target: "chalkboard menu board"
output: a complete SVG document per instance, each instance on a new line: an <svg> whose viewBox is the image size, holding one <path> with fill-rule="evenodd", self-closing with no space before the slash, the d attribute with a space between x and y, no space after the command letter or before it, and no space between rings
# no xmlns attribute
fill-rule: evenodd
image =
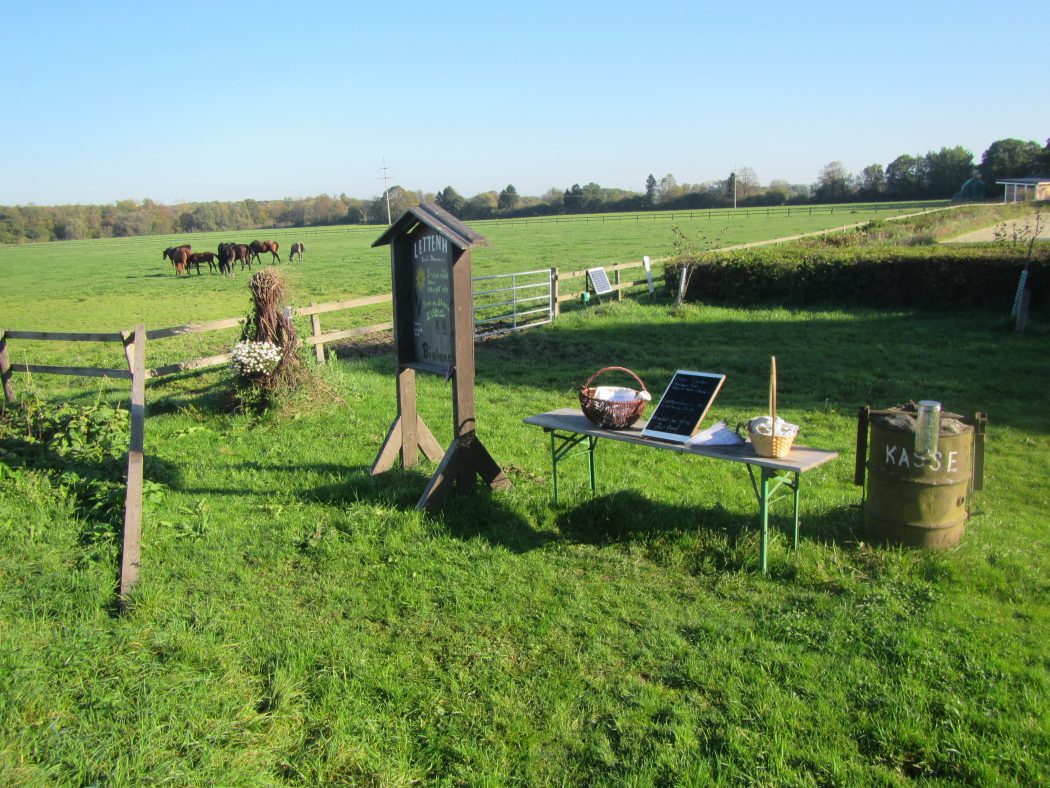
<svg viewBox="0 0 1050 788"><path fill-rule="evenodd" d="M641 435L679 442L684 442L694 435L725 380L725 375L719 374L679 370L675 374L643 431Z"/></svg>
<svg viewBox="0 0 1050 788"><path fill-rule="evenodd" d="M403 267L399 315L402 347L410 353L410 358L417 366L443 373L454 363L454 328L451 279L454 249L448 238L428 227L422 227L407 237L410 265Z"/></svg>

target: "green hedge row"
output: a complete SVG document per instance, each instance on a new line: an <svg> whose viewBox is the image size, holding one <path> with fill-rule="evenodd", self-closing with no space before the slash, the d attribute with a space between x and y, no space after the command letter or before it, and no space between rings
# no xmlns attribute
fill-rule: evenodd
<svg viewBox="0 0 1050 788"><path fill-rule="evenodd" d="M721 304L776 303L791 307L824 304L859 304L868 306L937 308L959 306L983 306L1010 309L1024 261L993 247L866 247L813 249L786 245L723 253L703 253L687 259L695 265L686 296L690 300ZM1046 295L1046 262L1036 261L1030 264L1029 279L1033 308L1044 304ZM682 262L667 264L665 281L670 295L676 294Z"/></svg>

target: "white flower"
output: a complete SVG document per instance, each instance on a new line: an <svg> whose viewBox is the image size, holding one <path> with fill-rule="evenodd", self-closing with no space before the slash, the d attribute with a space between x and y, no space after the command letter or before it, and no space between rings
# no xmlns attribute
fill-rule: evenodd
<svg viewBox="0 0 1050 788"><path fill-rule="evenodd" d="M282 355L280 349L272 343L268 342L241 341L236 344L231 353L230 363L236 373L245 377L252 377L258 375L270 375L280 363Z"/></svg>

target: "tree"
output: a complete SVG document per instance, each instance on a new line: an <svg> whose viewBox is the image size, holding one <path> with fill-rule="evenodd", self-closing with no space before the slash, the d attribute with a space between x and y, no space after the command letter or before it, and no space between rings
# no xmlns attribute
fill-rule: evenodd
<svg viewBox="0 0 1050 788"><path fill-rule="evenodd" d="M466 200L454 188L449 185L439 192L436 198L437 205L458 218L462 218Z"/></svg>
<svg viewBox="0 0 1050 788"><path fill-rule="evenodd" d="M681 188L679 187L673 174L667 173L659 182L656 193L656 198L658 203L665 203L669 202L677 197L681 194Z"/></svg>
<svg viewBox="0 0 1050 788"><path fill-rule="evenodd" d="M374 224L387 224L387 197L389 198L390 214L391 221L395 222L410 208L418 205L418 199L415 192L410 192L396 185L389 188L386 197L382 194L374 198L369 206L368 213L368 222Z"/></svg>
<svg viewBox="0 0 1050 788"><path fill-rule="evenodd" d="M657 183L655 178L651 172L646 179L645 188L645 202L647 206L655 206L657 189ZM1048 146L1050 146L1050 141L1048 141Z"/></svg>
<svg viewBox="0 0 1050 788"><path fill-rule="evenodd" d="M723 199L735 206L736 202L737 177L735 172L733 172L725 179L723 187Z"/></svg>
<svg viewBox="0 0 1050 788"><path fill-rule="evenodd" d="M583 208L587 211L593 211L599 209L604 201L605 195L604 191L600 185L594 182L591 182L582 187L583 197Z"/></svg>
<svg viewBox="0 0 1050 788"><path fill-rule="evenodd" d="M501 210L511 210L515 208L519 200L519 196L514 186L509 184L499 193L497 207Z"/></svg>
<svg viewBox="0 0 1050 788"><path fill-rule="evenodd" d="M584 206L584 193L578 182L568 189L564 193L563 198L563 202L566 212L572 213L582 211Z"/></svg>
<svg viewBox="0 0 1050 788"><path fill-rule="evenodd" d="M783 195L783 199L779 200L780 203L786 202L791 196L791 186L786 180L778 179L774 179L767 185L767 194L778 193Z"/></svg>
<svg viewBox="0 0 1050 788"><path fill-rule="evenodd" d="M838 161L833 161L824 166L818 176L817 182L814 186L815 196L819 202L835 202L847 200L850 196L850 176L842 163Z"/></svg>
<svg viewBox="0 0 1050 788"><path fill-rule="evenodd" d="M963 183L974 175L974 164L973 153L959 145L951 148L942 147L938 152L929 151L924 158L922 169L926 195L933 197L949 198L959 191Z"/></svg>
<svg viewBox="0 0 1050 788"><path fill-rule="evenodd" d="M563 192L557 187L551 187L541 197L542 201L548 204L555 211L561 210L563 206Z"/></svg>
<svg viewBox="0 0 1050 788"><path fill-rule="evenodd" d="M760 190L760 184L757 175L753 169L745 166L738 169L735 174L736 178L736 186L737 196L739 200L745 200L750 197L757 195Z"/></svg>
<svg viewBox="0 0 1050 788"><path fill-rule="evenodd" d="M994 141L983 154L979 170L989 195L1002 194L1002 189L994 182L998 179L1032 176L1039 166L1043 150L1036 142L1010 138Z"/></svg>
<svg viewBox="0 0 1050 788"><path fill-rule="evenodd" d="M469 218L482 219L491 217L498 204L498 196L496 192L491 191L480 193L469 199L464 209L464 218Z"/></svg>
<svg viewBox="0 0 1050 788"><path fill-rule="evenodd" d="M886 176L887 190L893 197L901 199L910 199L922 196L924 191L923 177L919 158L905 154L897 157L886 167Z"/></svg>
<svg viewBox="0 0 1050 788"><path fill-rule="evenodd" d="M864 168L860 174L859 190L864 199L874 200L880 198L885 192L887 187L886 176L883 166L877 162Z"/></svg>

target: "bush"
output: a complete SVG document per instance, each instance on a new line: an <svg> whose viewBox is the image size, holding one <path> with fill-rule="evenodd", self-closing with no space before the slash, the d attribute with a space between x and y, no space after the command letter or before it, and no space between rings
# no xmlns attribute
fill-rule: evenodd
<svg viewBox="0 0 1050 788"><path fill-rule="evenodd" d="M820 304L859 304L868 306L933 308L963 306L999 307L1010 308L1024 261L1005 253L1002 248L925 246L893 247L810 248L802 246L778 246L736 252L699 254L665 266L665 284L673 296L683 262L695 265L686 298L709 303L734 304L769 302L798 307ZM1045 295L1045 261L1033 261L1028 267L1033 308L1042 305Z"/></svg>

